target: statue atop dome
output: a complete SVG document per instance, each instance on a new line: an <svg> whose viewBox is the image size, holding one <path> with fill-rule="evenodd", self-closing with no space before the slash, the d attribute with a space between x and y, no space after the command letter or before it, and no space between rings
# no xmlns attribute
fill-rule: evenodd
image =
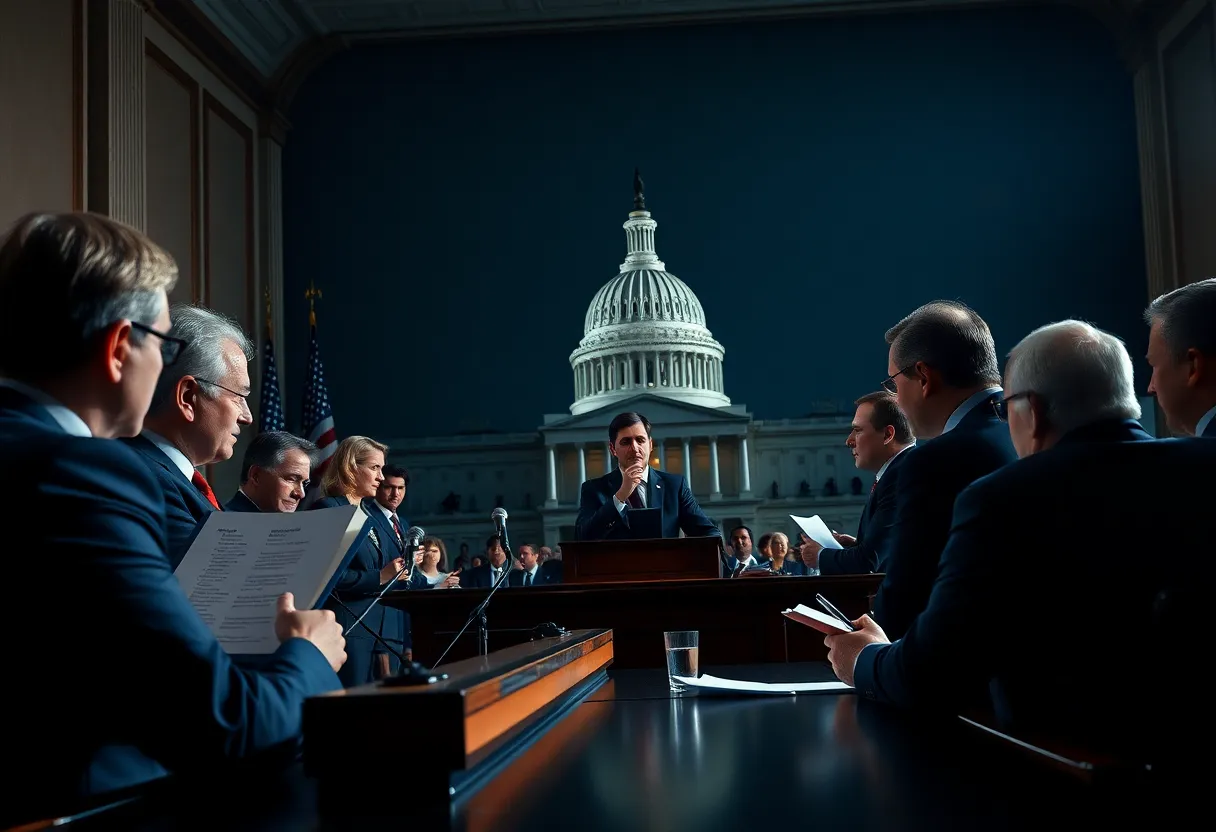
<svg viewBox="0 0 1216 832"><path fill-rule="evenodd" d="M639 169L635 167L635 171L633 183L634 195L634 210L641 211L645 210L644 185Z"/></svg>

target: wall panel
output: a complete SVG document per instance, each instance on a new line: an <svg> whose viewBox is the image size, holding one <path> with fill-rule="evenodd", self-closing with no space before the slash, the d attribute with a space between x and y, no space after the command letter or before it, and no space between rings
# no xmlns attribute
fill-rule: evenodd
<svg viewBox="0 0 1216 832"><path fill-rule="evenodd" d="M200 186L199 85L192 77L153 44L146 45L147 147L147 227L149 235L172 254L178 262L180 277L170 299L175 302L196 303L200 298Z"/></svg>
<svg viewBox="0 0 1216 832"><path fill-rule="evenodd" d="M6 226L19 216L31 210L67 211L82 205L82 111L81 8L78 0L41 0L37 3L0 2L0 115L0 226Z"/></svg>

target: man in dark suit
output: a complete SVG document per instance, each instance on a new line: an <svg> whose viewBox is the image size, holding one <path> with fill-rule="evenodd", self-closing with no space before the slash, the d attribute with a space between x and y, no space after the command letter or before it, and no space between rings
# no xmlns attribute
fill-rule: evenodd
<svg viewBox="0 0 1216 832"><path fill-rule="evenodd" d="M460 576L460 586L467 588L489 588L495 585L505 570L511 569L511 565L508 561L507 555L502 545L502 538L496 533L487 538L485 546L485 563L462 572Z"/></svg>
<svg viewBox="0 0 1216 832"><path fill-rule="evenodd" d="M526 587L547 585L561 583L560 561L539 562L539 551L537 545L528 543L521 545L518 549L518 557L520 568L511 570L508 576L508 585L512 587Z"/></svg>
<svg viewBox="0 0 1216 832"><path fill-rule="evenodd" d="M10 349L0 355L0 523L20 531L22 544L43 564L72 577L55 588L50 615L45 592L9 592L6 602L13 620L36 625L26 636L9 641L7 659L23 680L10 686L5 700L15 717L0 727L0 745L19 765L10 769L0 820L2 826L72 813L110 792L176 772L219 772L225 761L295 752L304 699L339 687L335 670L345 658L341 630L330 613L294 610L291 595L280 597L274 625L282 644L257 672L234 665L184 595L165 557L164 499L161 488L137 455L113 437L137 435L162 366L171 365L184 345L171 336L167 296L178 274L171 257L140 233L102 216L67 214L24 217L0 242L0 329L24 342L37 338L37 349ZM65 729L64 716L80 710L84 688L88 715Z"/></svg>
<svg viewBox="0 0 1216 832"><path fill-rule="evenodd" d="M1033 332L1009 354L1003 408L1020 460L976 481L958 497L952 528L927 609L916 618L904 637L892 644L868 616L858 620L859 632L827 638L834 671L866 698L953 715L970 705L969 693L984 690L1000 726L1022 739L1053 739L1069 747L1151 761L1160 760L1171 737L1182 745L1210 720L1205 688L1171 683L1168 673L1194 659L1194 638L1212 578L1212 559L1201 555L1210 548L1211 472L1216 469L1216 444L1199 440L1153 440L1134 420L1139 414L1130 357L1118 339L1077 321L1065 321ZM1146 661L1167 675L1138 683L1131 665ZM1161 540L1163 518L1168 518L1168 548L1154 552L1136 544Z"/></svg>
<svg viewBox="0 0 1216 832"><path fill-rule="evenodd" d="M308 487L312 465L317 449L313 443L284 431L263 432L255 437L247 448L242 461L241 485L237 492L224 506L224 510L242 512L295 512Z"/></svg>
<svg viewBox="0 0 1216 832"><path fill-rule="evenodd" d="M980 316L960 302L940 301L921 306L885 334L889 349L888 377L882 385L896 397L918 440L918 446L901 463L884 578L872 607L876 619L892 638L900 638L914 618L925 608L949 530L954 500L970 483L1016 459L1009 437L995 410L1002 389L992 334Z"/></svg>
<svg viewBox="0 0 1216 832"><path fill-rule="evenodd" d="M843 549L827 549L802 534L801 555L804 563L819 569L821 575L861 574L885 570L895 518L900 466L915 443L910 424L893 394L885 390L865 395L855 401L857 407L846 443L851 450L857 468L877 472L861 517L856 536L832 533Z"/></svg>
<svg viewBox="0 0 1216 832"><path fill-rule="evenodd" d="M617 461L617 468L607 475L582 483L579 510L576 521L576 537L580 540L629 539L634 534L630 531L628 514L630 508L659 508L661 513L661 532L663 537L678 537L681 530L689 537L721 536L721 532L700 509L685 478L651 468L651 423L641 414L629 412L617 415L609 425L609 450Z"/></svg>
<svg viewBox="0 0 1216 832"><path fill-rule="evenodd" d="M1210 278L1181 287L1154 300L1145 313L1150 329L1147 359L1153 368L1148 393L1156 395L1169 427L1176 435L1216 439L1216 278Z"/></svg>
<svg viewBox="0 0 1216 832"><path fill-rule="evenodd" d="M222 509L208 482L197 468L231 458L242 425L253 424L247 400L251 390L247 364L252 347L238 324L224 315L198 307L179 304L170 309L173 325L170 335L186 344L174 367L159 378L142 434L126 441L143 459L164 492L170 563L174 569L181 562L198 525L213 511Z"/></svg>

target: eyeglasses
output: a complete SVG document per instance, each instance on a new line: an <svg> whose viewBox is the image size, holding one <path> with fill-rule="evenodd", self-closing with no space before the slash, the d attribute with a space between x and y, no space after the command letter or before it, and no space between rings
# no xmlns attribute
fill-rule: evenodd
<svg viewBox="0 0 1216 832"><path fill-rule="evenodd" d="M1024 391L998 399L993 399L992 402L994 410L998 418L1004 422L1008 422L1009 407L1010 403L1020 398L1028 397L1034 391Z"/></svg>
<svg viewBox="0 0 1216 832"><path fill-rule="evenodd" d="M213 381L200 377L194 376L195 381L211 385L232 394L237 397L245 408L248 408L248 398L252 392L242 393Z"/></svg>
<svg viewBox="0 0 1216 832"><path fill-rule="evenodd" d="M166 368L173 365L178 359L187 345L186 341L159 331L151 327L135 321L131 321L132 328L157 337L161 342L161 348L163 364Z"/></svg>
<svg viewBox="0 0 1216 832"><path fill-rule="evenodd" d="M916 363L900 370L895 374L889 377L881 383L882 388L888 392L893 394L897 394L898 390L895 379L899 376L904 375L915 369Z"/></svg>

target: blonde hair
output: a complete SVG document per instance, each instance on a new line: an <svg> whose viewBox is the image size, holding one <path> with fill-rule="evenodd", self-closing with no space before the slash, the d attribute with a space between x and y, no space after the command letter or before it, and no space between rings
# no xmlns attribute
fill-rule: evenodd
<svg viewBox="0 0 1216 832"><path fill-rule="evenodd" d="M378 451L386 455L389 447L368 437L356 435L345 438L339 443L322 476L321 484L323 492L329 496L351 496L354 492L357 484L356 475L357 468L366 461L373 451Z"/></svg>
<svg viewBox="0 0 1216 832"><path fill-rule="evenodd" d="M773 532L769 541L770 548L779 541L785 545L787 557L790 551L788 536L783 533L779 532Z"/></svg>

